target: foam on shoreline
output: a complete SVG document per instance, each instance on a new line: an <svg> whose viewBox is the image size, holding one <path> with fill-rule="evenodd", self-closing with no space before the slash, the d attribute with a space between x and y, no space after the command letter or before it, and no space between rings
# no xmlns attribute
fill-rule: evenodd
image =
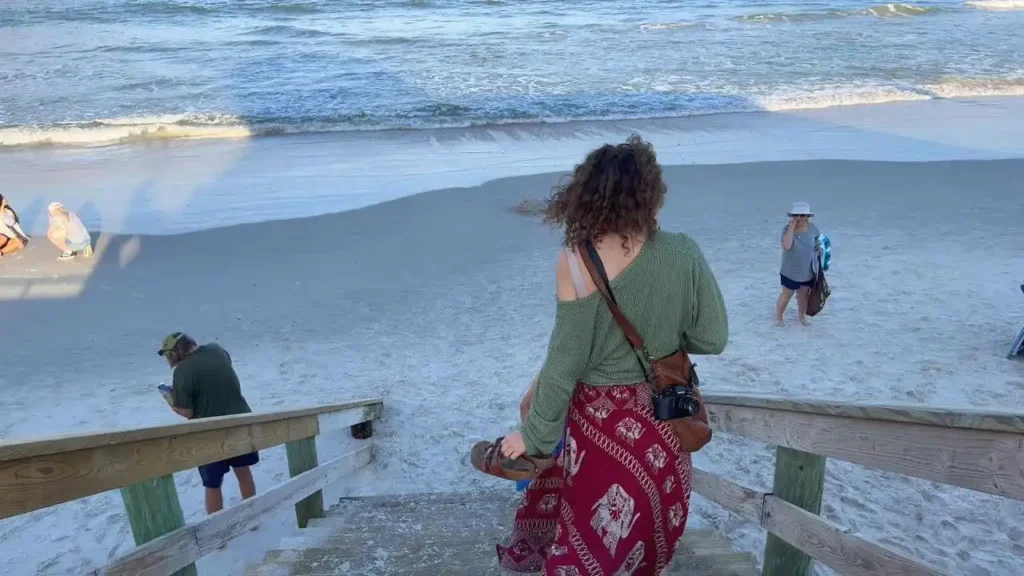
<svg viewBox="0 0 1024 576"><path fill-rule="evenodd" d="M705 164L822 159L905 161L967 160L1024 157L1024 98L1000 98L977 100L932 100L879 105L751 114L727 114L687 118L479 128L315 134L237 140L169 141L151 145L84 149L35 148L0 152L0 173L5 174L4 193L18 208L27 231L38 234L46 229L45 205L56 198L80 214L90 229L116 233L172 234L244 223L295 218L351 210L434 189L477 185L497 178L570 170L589 150L604 143L624 140L632 131L646 136L655 146L662 164ZM543 196L547 190L523 191L523 195Z"/></svg>

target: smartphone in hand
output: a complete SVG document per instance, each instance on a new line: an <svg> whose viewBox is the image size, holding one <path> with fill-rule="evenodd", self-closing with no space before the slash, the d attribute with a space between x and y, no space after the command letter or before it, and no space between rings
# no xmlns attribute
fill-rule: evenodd
<svg viewBox="0 0 1024 576"><path fill-rule="evenodd" d="M157 386L158 392L159 390L162 394L169 395L173 396L173 389L169 386L162 384Z"/></svg>

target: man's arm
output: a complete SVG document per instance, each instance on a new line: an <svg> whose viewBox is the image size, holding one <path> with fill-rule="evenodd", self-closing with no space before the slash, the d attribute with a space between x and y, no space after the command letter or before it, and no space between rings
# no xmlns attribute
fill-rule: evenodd
<svg viewBox="0 0 1024 576"><path fill-rule="evenodd" d="M175 369L173 379L173 397L168 398L168 404L174 412L187 419L191 419L194 414L194 382L190 375L181 370Z"/></svg>

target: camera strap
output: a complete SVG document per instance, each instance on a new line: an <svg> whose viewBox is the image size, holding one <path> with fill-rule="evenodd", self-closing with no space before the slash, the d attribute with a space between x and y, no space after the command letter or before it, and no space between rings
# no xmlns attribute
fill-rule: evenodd
<svg viewBox="0 0 1024 576"><path fill-rule="evenodd" d="M656 385L644 361L645 358L653 370L655 360L646 347L638 332L626 317L618 305L613 292L602 261L592 241L588 240L585 244L585 250L581 252L584 263L595 285L608 306L613 317L633 349L646 381L652 386L652 391L656 391Z"/></svg>

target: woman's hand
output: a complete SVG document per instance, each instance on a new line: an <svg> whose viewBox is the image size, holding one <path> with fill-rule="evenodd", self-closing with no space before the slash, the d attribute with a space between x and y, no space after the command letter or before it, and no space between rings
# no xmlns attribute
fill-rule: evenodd
<svg viewBox="0 0 1024 576"><path fill-rule="evenodd" d="M511 459L515 459L525 454L526 450L525 443L521 433L519 432L515 432L504 437L501 444L501 450L503 455Z"/></svg>

